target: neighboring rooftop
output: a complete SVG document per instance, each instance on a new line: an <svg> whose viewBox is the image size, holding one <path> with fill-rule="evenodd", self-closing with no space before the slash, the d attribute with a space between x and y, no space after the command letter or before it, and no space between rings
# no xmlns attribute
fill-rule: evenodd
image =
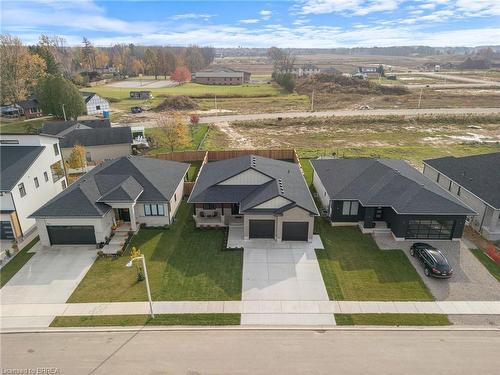
<svg viewBox="0 0 500 375"><path fill-rule="evenodd" d="M189 199L189 203L231 203L240 202L240 212L249 211L254 207L273 198L281 196L292 202L287 208L298 206L314 214L319 214L298 165L294 163L251 155L240 157L208 163L202 169ZM254 170L270 178L271 180L261 185L218 185L218 184L247 170Z"/></svg>
<svg viewBox="0 0 500 375"><path fill-rule="evenodd" d="M129 156L107 161L80 178L34 213L31 217L101 217L112 208L104 202L166 202L170 200L179 184L183 179L189 168L189 164L143 157Z"/></svg>
<svg viewBox="0 0 500 375"><path fill-rule="evenodd" d="M425 160L424 162L466 189L494 208L500 209L500 152L462 157L447 157Z"/></svg>
<svg viewBox="0 0 500 375"><path fill-rule="evenodd" d="M94 120L89 120L67 121L55 121L47 122L43 123L41 130L41 134L46 134L57 135L66 130L76 125L81 125L81 127L94 128L110 128L111 126L109 119L98 119Z"/></svg>
<svg viewBox="0 0 500 375"><path fill-rule="evenodd" d="M209 78L216 77L243 77L245 73L249 74L248 72L237 70L231 68L225 67L221 67L217 68L208 69L200 71L199 71L195 73L195 77L211 77Z"/></svg>
<svg viewBox="0 0 500 375"><path fill-rule="evenodd" d="M311 163L331 199L342 200L358 200L364 206L379 207L377 206L392 207L398 214L429 214L472 215L476 213L439 186L402 160L358 158L355 159L324 159L312 160Z"/></svg>
<svg viewBox="0 0 500 375"><path fill-rule="evenodd" d="M93 146L119 144L131 144L133 140L131 129L128 127L116 127L112 128L102 128L80 129L76 129L64 135L64 137L60 142L60 148L70 148L77 144L84 146Z"/></svg>
<svg viewBox="0 0 500 375"><path fill-rule="evenodd" d="M97 93L87 92L81 92L81 94L84 99L85 103L88 103L96 94Z"/></svg>
<svg viewBox="0 0 500 375"><path fill-rule="evenodd" d="M12 146L2 145L0 148L0 162L1 166L0 191L11 191L18 182L41 153L45 147L41 146Z"/></svg>

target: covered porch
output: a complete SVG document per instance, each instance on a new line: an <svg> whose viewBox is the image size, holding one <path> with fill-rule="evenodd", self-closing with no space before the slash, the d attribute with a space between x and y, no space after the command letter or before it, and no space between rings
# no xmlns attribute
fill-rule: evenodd
<svg viewBox="0 0 500 375"><path fill-rule="evenodd" d="M239 213L239 204L235 203L198 203L194 205L194 210L193 217L197 227L223 227L231 225L243 225L243 215Z"/></svg>

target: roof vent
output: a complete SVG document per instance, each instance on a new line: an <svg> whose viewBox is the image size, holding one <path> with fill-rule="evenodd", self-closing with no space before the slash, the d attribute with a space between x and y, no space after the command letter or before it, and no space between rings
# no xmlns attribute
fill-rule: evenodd
<svg viewBox="0 0 500 375"><path fill-rule="evenodd" d="M254 167L256 166L256 160L255 156L252 155L251 158L251 166Z"/></svg>
<svg viewBox="0 0 500 375"><path fill-rule="evenodd" d="M282 196L284 193L284 189L282 179L278 179L278 184L279 192Z"/></svg>

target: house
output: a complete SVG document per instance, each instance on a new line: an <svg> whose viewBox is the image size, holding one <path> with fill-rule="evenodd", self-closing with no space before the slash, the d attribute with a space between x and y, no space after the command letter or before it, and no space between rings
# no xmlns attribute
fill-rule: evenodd
<svg viewBox="0 0 500 375"><path fill-rule="evenodd" d="M151 91L130 91L129 95L131 99L139 99L148 100L153 98Z"/></svg>
<svg viewBox="0 0 500 375"><path fill-rule="evenodd" d="M366 79L369 78L377 78L381 77L381 75L380 71L381 67L379 66L360 66L362 67L358 67L354 75L353 76L360 78Z"/></svg>
<svg viewBox="0 0 500 375"><path fill-rule="evenodd" d="M111 127L110 123L108 119L92 120L64 121L49 122L42 125L41 133L55 135L61 138L60 145L64 159L67 161L76 143L85 147L87 162L100 162L104 160L130 155L132 151L132 132L130 127Z"/></svg>
<svg viewBox="0 0 500 375"><path fill-rule="evenodd" d="M194 219L198 227L219 227L236 225L243 226L243 239L266 238L282 241L296 240L301 241L312 241L314 224L314 217L318 215L316 206L298 165L294 163L266 158L252 155L248 155L235 158L206 163L202 167L188 202L194 204Z"/></svg>
<svg viewBox="0 0 500 375"><path fill-rule="evenodd" d="M110 106L109 105L109 101L105 99L94 93L88 92L81 92L85 102L86 110L87 115L102 115L107 118L109 115Z"/></svg>
<svg viewBox="0 0 500 375"><path fill-rule="evenodd" d="M65 190L45 204L30 216L36 220L41 243L45 246L56 245L91 244L105 242L110 235L114 225L123 225L135 232L139 225L152 226L163 226L171 224L182 199L184 182L189 166L188 164L143 157L128 156L104 162L76 181Z"/></svg>
<svg viewBox="0 0 500 375"><path fill-rule="evenodd" d="M43 135L37 135L1 134L0 139L0 160L1 168L0 191L1 215L0 226L0 240L19 240L27 236L36 229L35 220L28 216L66 188L67 182L60 150L58 137Z"/></svg>
<svg viewBox="0 0 500 375"><path fill-rule="evenodd" d="M287 70L283 73L289 73L295 76L296 77L306 77L318 74L321 72L320 68L315 65L311 64L307 64L303 65L295 65L290 69Z"/></svg>
<svg viewBox="0 0 500 375"><path fill-rule="evenodd" d="M239 85L250 82L251 73L243 71L236 70L229 68L215 68L217 69L200 71L193 74L192 79L193 82L201 84L216 85Z"/></svg>
<svg viewBox="0 0 500 375"><path fill-rule="evenodd" d="M38 101L36 98L31 97L26 100L16 103L17 106L21 108L21 114L22 114L28 119L40 117L44 116L43 115L43 113Z"/></svg>
<svg viewBox="0 0 500 375"><path fill-rule="evenodd" d="M435 159L425 160L423 173L430 179L438 184L468 206L478 213L469 223L474 229L483 235L486 239L494 241L500 240L500 152L462 157L446 157Z"/></svg>
<svg viewBox="0 0 500 375"><path fill-rule="evenodd" d="M1 115L2 117L11 118L16 118L20 116L21 114L21 110L22 110L19 106L15 105L4 105L0 107Z"/></svg>
<svg viewBox="0 0 500 375"><path fill-rule="evenodd" d="M358 225L363 233L390 232L396 240L417 240L437 239L448 240L461 238L467 217L477 214L471 209L402 160L359 158L354 159L320 159L311 161L313 168L313 182L319 198L333 225Z"/></svg>

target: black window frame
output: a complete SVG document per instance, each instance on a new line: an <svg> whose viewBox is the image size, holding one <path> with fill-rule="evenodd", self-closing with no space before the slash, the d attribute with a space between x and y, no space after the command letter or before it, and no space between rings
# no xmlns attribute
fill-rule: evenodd
<svg viewBox="0 0 500 375"><path fill-rule="evenodd" d="M48 183L49 179L47 171L44 171L44 177L46 183L47 181Z"/></svg>
<svg viewBox="0 0 500 375"><path fill-rule="evenodd" d="M25 196L26 196L27 192L26 191L26 187L25 189L24 183L20 183L19 185L18 183L18 187L20 195L21 198Z"/></svg>
<svg viewBox="0 0 500 375"><path fill-rule="evenodd" d="M163 204L144 204L143 207L144 212L144 216L166 216L165 213L165 209ZM162 213L159 212L162 211Z"/></svg>
<svg viewBox="0 0 500 375"><path fill-rule="evenodd" d="M35 176L33 180L34 182L35 188L39 188L40 185L39 184L38 178L36 177Z"/></svg>
<svg viewBox="0 0 500 375"><path fill-rule="evenodd" d="M217 209L217 208L215 203L203 203L203 210L213 210Z"/></svg>
<svg viewBox="0 0 500 375"><path fill-rule="evenodd" d="M63 190L67 188L67 185L65 180L63 179L61 183Z"/></svg>
<svg viewBox="0 0 500 375"><path fill-rule="evenodd" d="M456 220L452 219L436 219L409 219L405 236L406 239L441 239L448 240L452 238L456 224Z"/></svg>
<svg viewBox="0 0 500 375"><path fill-rule="evenodd" d="M60 152L59 147L57 143L55 143L53 144L53 148L55 155L55 156L59 156L60 154Z"/></svg>

